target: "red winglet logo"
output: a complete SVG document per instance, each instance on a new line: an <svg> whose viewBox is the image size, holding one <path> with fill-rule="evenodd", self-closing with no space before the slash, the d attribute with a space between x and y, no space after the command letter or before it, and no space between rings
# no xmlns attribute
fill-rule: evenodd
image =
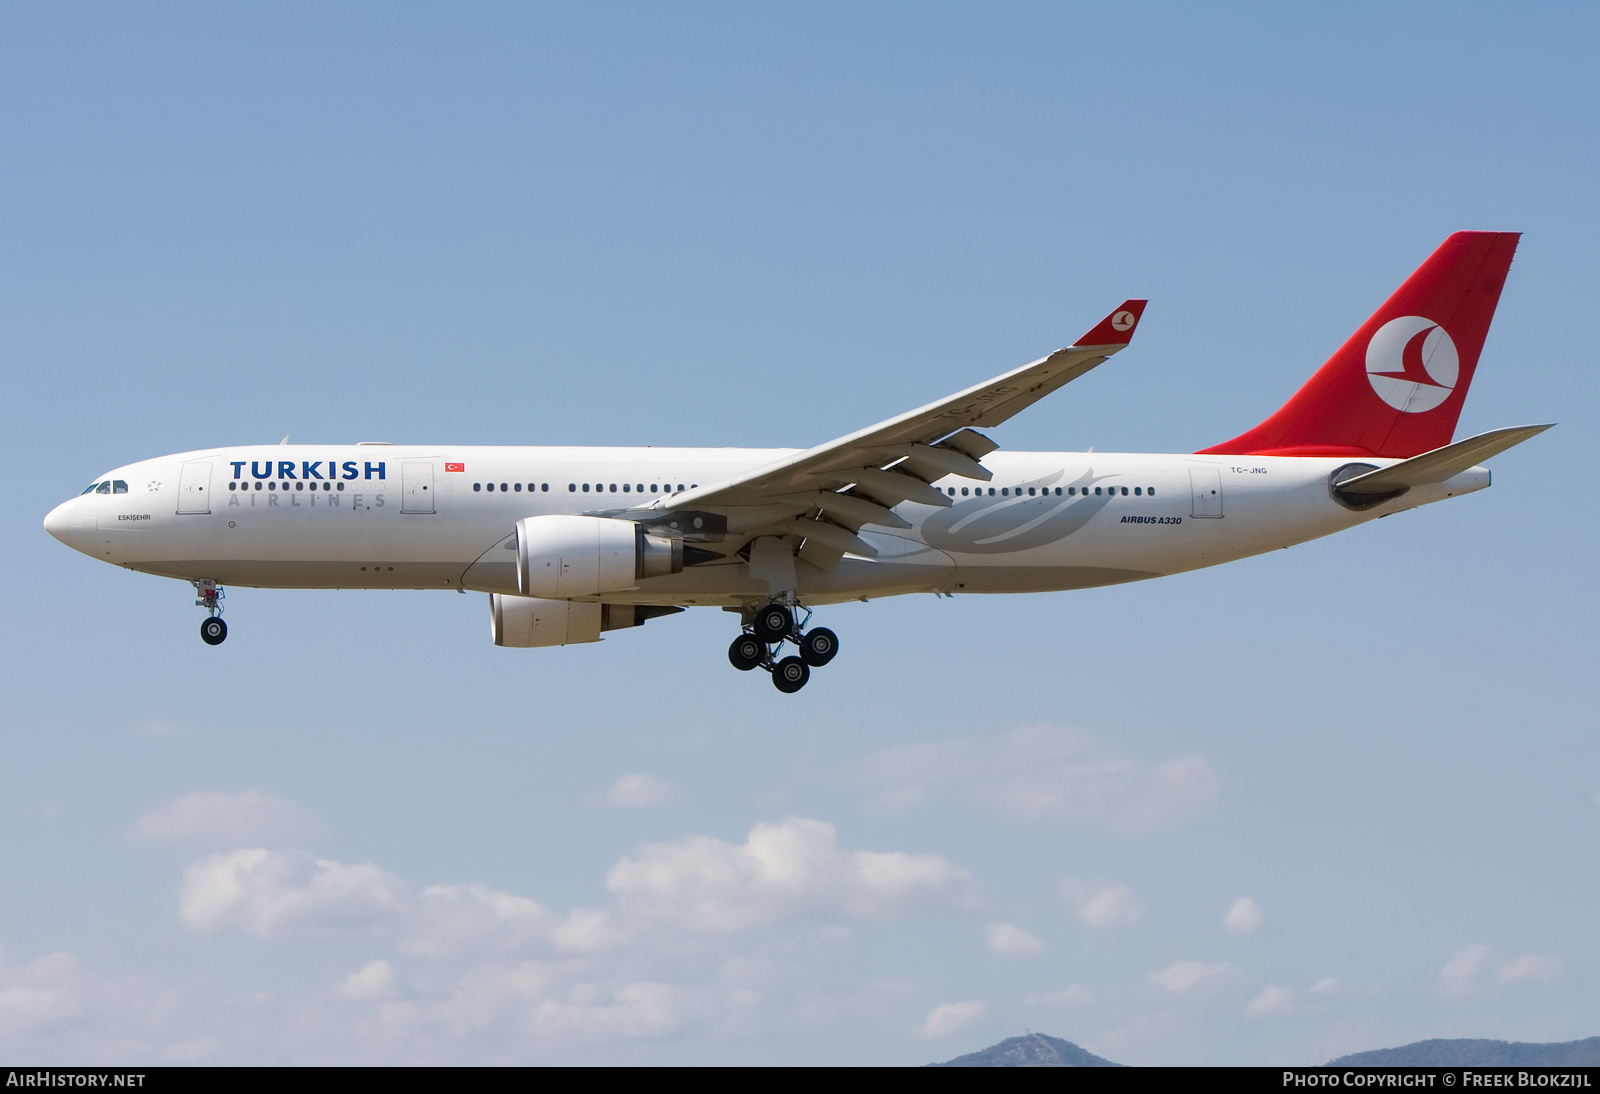
<svg viewBox="0 0 1600 1094"><path fill-rule="evenodd" d="M1145 300L1128 300L1073 344L1081 346L1100 345L1124 345L1129 342L1147 303Z"/></svg>
<svg viewBox="0 0 1600 1094"><path fill-rule="evenodd" d="M445 467L445 472L464 473L465 469L464 463L446 462Z"/></svg>

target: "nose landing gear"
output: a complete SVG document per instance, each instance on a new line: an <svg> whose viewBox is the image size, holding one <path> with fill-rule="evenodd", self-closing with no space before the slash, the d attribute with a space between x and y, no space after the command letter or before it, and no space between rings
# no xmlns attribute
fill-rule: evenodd
<svg viewBox="0 0 1600 1094"><path fill-rule="evenodd" d="M202 621L200 629L201 638L206 644L214 646L221 644L227 637L227 626L221 617L222 613L220 602L225 596L224 590L213 581L207 580L192 581L198 595L195 604L208 610L208 617Z"/></svg>
<svg viewBox="0 0 1600 1094"><path fill-rule="evenodd" d="M838 637L828 628L803 629L812 614L804 608L804 616L797 625L791 606L772 601L751 614L745 631L734 640L728 651L729 662L737 669L745 671L761 668L769 672L775 687L786 695L797 692L808 682L812 668L824 666L834 658L838 649ZM778 658L783 646L791 641L797 648L799 654Z"/></svg>

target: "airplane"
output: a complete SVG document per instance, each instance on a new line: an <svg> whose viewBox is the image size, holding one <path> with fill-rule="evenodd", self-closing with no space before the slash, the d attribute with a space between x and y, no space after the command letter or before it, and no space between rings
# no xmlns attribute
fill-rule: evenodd
<svg viewBox="0 0 1600 1094"><path fill-rule="evenodd" d="M585 643L692 607L715 606L741 617L728 657L737 670L766 670L780 692L795 693L839 652L836 633L809 625L814 607L912 593L947 595L1051 592L1109 585L1188 571L1278 549L1491 485L1481 462L1551 427L1543 424L1502 429L1451 442L1520 234L1462 231L1450 236L1277 412L1240 436L1189 455L1005 451L983 433L1099 366L1130 343L1147 302L1128 299L1070 346L948 397L809 449L506 447L389 444L248 446L209 449L145 460L108 471L44 519L56 539L100 561L193 584L206 644L225 641L224 588L447 589L488 593L493 643L512 648Z"/></svg>

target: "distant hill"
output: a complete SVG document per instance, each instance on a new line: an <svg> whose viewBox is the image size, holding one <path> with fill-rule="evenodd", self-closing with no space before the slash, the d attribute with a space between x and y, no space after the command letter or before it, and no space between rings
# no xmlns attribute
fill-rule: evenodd
<svg viewBox="0 0 1600 1094"><path fill-rule="evenodd" d="M1350 1054L1331 1061L1325 1066L1384 1067L1467 1066L1488 1067L1555 1066L1585 1066L1600 1065L1600 1036L1581 1040L1556 1043L1526 1043L1481 1039L1441 1039L1427 1040L1393 1048Z"/></svg>
<svg viewBox="0 0 1600 1094"><path fill-rule="evenodd" d="M961 1056L945 1062L926 1065L932 1067L1117 1067L1124 1066L1101 1058L1068 1041L1035 1033L1005 1040L982 1050Z"/></svg>

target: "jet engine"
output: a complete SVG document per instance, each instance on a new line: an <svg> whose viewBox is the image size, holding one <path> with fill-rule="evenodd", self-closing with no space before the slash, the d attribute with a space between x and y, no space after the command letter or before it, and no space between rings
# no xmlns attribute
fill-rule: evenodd
<svg viewBox="0 0 1600 1094"><path fill-rule="evenodd" d="M641 626L647 619L683 612L682 607L595 603L495 594L490 594L492 637L497 646L524 648L582 643L599 641L601 632Z"/></svg>
<svg viewBox="0 0 1600 1094"><path fill-rule="evenodd" d="M650 534L631 520L574 515L548 515L524 518L516 524L518 587L524 597L566 598L614 592L634 588L642 579L680 573L684 566L682 540Z"/></svg>
<svg viewBox="0 0 1600 1094"><path fill-rule="evenodd" d="M492 633L494 644L507 647L532 647L562 645L599 641L602 624L603 605L597 603L490 594Z"/></svg>

